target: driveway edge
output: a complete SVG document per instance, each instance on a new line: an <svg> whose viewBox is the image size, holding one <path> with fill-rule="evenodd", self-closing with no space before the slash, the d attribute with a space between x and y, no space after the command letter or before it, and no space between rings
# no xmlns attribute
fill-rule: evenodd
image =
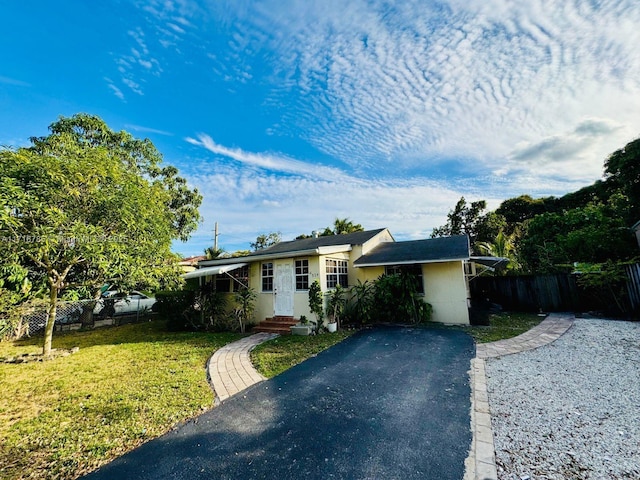
<svg viewBox="0 0 640 480"><path fill-rule="evenodd" d="M469 372L471 389L471 420L472 442L469 455L465 461L465 473L464 480L497 480L497 470L495 462L495 451L488 394L486 372L486 358L495 358L537 348L544 345L551 343L561 336L573 325L575 318L573 314L563 313L559 314L551 314L537 326L519 336L510 339L476 345L476 358L471 360L471 368Z"/></svg>

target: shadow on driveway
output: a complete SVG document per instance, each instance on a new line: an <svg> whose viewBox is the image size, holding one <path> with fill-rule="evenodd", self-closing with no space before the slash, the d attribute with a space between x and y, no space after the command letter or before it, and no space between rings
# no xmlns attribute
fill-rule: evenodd
<svg viewBox="0 0 640 480"><path fill-rule="evenodd" d="M462 479L464 472L464 462L471 444L469 367L475 349L471 337L462 332L450 330L389 327L359 332L337 345L272 379L256 385L183 425L176 430L145 444L86 477L90 479L280 479Z"/></svg>

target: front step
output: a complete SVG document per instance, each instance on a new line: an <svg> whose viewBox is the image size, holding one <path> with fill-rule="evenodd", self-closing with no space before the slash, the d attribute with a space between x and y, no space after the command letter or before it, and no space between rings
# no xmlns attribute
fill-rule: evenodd
<svg viewBox="0 0 640 480"><path fill-rule="evenodd" d="M282 335L286 335L290 334L290 327L295 325L300 321L290 316L276 316L271 318L268 318L256 325L252 330L254 332L276 333Z"/></svg>

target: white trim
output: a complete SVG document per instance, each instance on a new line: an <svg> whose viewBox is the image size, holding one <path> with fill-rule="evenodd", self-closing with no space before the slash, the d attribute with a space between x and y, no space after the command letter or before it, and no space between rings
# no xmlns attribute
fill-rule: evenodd
<svg viewBox="0 0 640 480"><path fill-rule="evenodd" d="M317 253L320 255L327 255L337 253L348 252L352 250L352 246L349 244L342 244L344 245L326 246L322 246L317 248Z"/></svg>
<svg viewBox="0 0 640 480"><path fill-rule="evenodd" d="M231 259L211 260L199 262L199 265L203 266L216 265L224 265L233 260L241 260L247 263L268 261L272 260L294 258L294 257L318 255L319 254L318 249L308 249L305 250L285 252L274 254L266 254L262 255L258 254L249 256L238 257Z"/></svg>
<svg viewBox="0 0 640 480"><path fill-rule="evenodd" d="M433 260L414 260L406 261L384 262L373 263L359 264L353 264L357 268L367 267L386 266L406 265L421 264L439 263L454 262L461 262L468 261L469 257L464 258L439 259Z"/></svg>

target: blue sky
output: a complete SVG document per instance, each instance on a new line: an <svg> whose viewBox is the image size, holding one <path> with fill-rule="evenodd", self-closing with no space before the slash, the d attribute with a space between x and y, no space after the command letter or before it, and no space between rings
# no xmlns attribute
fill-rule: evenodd
<svg viewBox="0 0 640 480"><path fill-rule="evenodd" d="M368 229L389 226L396 239L425 238L440 224L461 195L469 200L486 199L493 209L504 199L523 194L535 196L562 195L600 179L605 156L640 135L640 3L635 0L524 0L443 1L409 0L250 0L74 1L3 1L0 12L4 19L0 47L0 145L26 146L29 136L46 134L47 126L59 116L83 112L100 115L111 128L150 138L164 155L204 196L202 225L189 242L174 245L177 252L196 255L212 243L214 222L219 222L219 244L229 251L244 249L260 234L279 230L285 240L330 225L336 217L347 217Z"/></svg>

